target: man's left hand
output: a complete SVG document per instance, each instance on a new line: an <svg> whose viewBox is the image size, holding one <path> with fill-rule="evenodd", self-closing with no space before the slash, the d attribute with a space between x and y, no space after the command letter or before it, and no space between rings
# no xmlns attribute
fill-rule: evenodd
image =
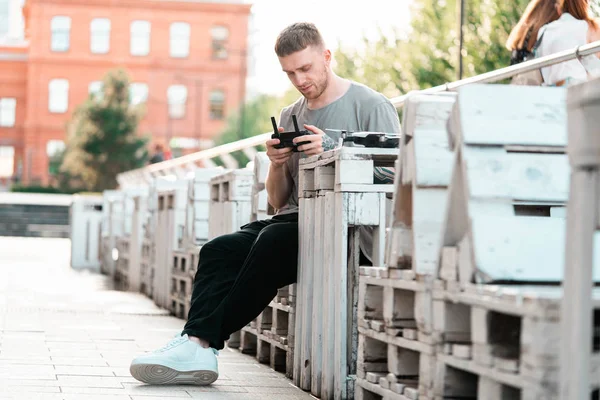
<svg viewBox="0 0 600 400"><path fill-rule="evenodd" d="M313 133L313 135L306 135L297 137L292 141L295 143L306 142L310 142L298 147L298 151L304 152L308 156L316 155L323 153L323 138L325 134L322 130L312 125L305 124L304 127L307 130Z"/></svg>

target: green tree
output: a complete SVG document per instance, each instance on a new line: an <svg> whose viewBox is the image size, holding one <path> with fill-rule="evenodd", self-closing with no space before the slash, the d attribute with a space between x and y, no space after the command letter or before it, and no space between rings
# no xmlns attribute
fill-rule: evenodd
<svg viewBox="0 0 600 400"><path fill-rule="evenodd" d="M412 19L408 31L403 35L396 32L395 38L391 39L383 36L376 42L368 42L366 51L345 51L341 48L336 51L337 71L340 75L353 78L391 97L413 90L423 89L457 80L459 35L457 11L457 0L415 0L411 8ZM529 0L517 0L509 2L502 0L465 0L465 9L463 57L463 76L468 77L503 67L509 65L510 54L504 46L512 27L516 24Z"/></svg>
<svg viewBox="0 0 600 400"><path fill-rule="evenodd" d="M129 77L125 71L119 69L108 72L103 80L103 95L97 97L91 96L77 108L67 126L67 145L60 171L71 179L80 182L84 189L90 191L101 191L115 188L117 184L116 177L119 173L144 166L148 157L146 146L148 139L137 135L138 123L144 112L143 108L131 107L129 93Z"/></svg>

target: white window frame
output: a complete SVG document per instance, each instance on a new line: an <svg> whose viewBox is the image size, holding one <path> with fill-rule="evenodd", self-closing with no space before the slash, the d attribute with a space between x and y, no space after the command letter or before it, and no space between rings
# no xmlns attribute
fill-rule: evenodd
<svg viewBox="0 0 600 400"><path fill-rule="evenodd" d="M130 25L130 54L133 56L146 56L150 53L151 37L151 23L146 20L133 20Z"/></svg>
<svg viewBox="0 0 600 400"><path fill-rule="evenodd" d="M170 85L167 91L167 96L169 108L169 114L170 118L175 119L181 119L185 117L185 112L187 100L188 90L186 86L179 84Z"/></svg>
<svg viewBox="0 0 600 400"><path fill-rule="evenodd" d="M14 166L15 162L15 148L12 146L4 146L0 145L0 177L5 178L12 177L15 172Z"/></svg>
<svg viewBox="0 0 600 400"><path fill-rule="evenodd" d="M4 0L0 2L2 5L2 10L0 10L0 36L4 36L8 34L11 30L11 25L14 25L15 23L11 21L11 11L12 5L10 0Z"/></svg>
<svg viewBox="0 0 600 400"><path fill-rule="evenodd" d="M63 113L67 112L68 108L69 100L69 81L65 79L51 79L48 85L48 94L49 92L48 101L48 108L51 113Z"/></svg>
<svg viewBox="0 0 600 400"><path fill-rule="evenodd" d="M187 58L189 55L190 45L191 27L189 23L183 22L175 22L170 25L170 56L174 58Z"/></svg>
<svg viewBox="0 0 600 400"><path fill-rule="evenodd" d="M46 143L46 155L50 158L54 157L55 156L61 152L65 150L66 146L65 142L62 140L58 140L52 139L54 140L48 140Z"/></svg>
<svg viewBox="0 0 600 400"><path fill-rule="evenodd" d="M215 25L211 27L210 31L212 47L212 59L228 59L228 53L226 45L228 41L230 34L229 28L223 25Z"/></svg>
<svg viewBox="0 0 600 400"><path fill-rule="evenodd" d="M0 98L0 127L14 127L16 118L16 108L17 102L16 98Z"/></svg>
<svg viewBox="0 0 600 400"><path fill-rule="evenodd" d="M221 89L215 89L210 92L209 97L209 115L211 120L223 120L225 117L225 103L226 97L225 92ZM213 108L215 106L220 106L222 115L219 117L215 116ZM217 100L217 96L219 97Z"/></svg>
<svg viewBox="0 0 600 400"><path fill-rule="evenodd" d="M147 102L149 91L147 83L134 82L129 85L129 92L130 106L135 106Z"/></svg>
<svg viewBox="0 0 600 400"><path fill-rule="evenodd" d="M54 52L67 52L70 48L70 40L71 22L71 18L67 16L61 15L56 16L52 17L51 24L51 50Z"/></svg>
<svg viewBox="0 0 600 400"><path fill-rule="evenodd" d="M92 96L97 100L102 100L103 98L103 82L101 81L93 81L89 83L88 88L88 94Z"/></svg>
<svg viewBox="0 0 600 400"><path fill-rule="evenodd" d="M107 54L110 50L111 26L111 20L107 18L94 18L90 23L90 49L91 53L96 54Z"/></svg>

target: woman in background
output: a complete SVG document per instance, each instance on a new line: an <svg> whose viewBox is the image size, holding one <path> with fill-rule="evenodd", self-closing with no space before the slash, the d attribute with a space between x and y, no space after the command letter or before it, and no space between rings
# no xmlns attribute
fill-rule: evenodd
<svg viewBox="0 0 600 400"><path fill-rule="evenodd" d="M542 28L538 34L538 38L543 34L537 53L537 57L545 56L562 51L572 49L600 39L600 25L597 20L590 15L589 0L558 0L555 5L560 18ZM600 59L595 55L589 55L576 60L569 61L542 68L542 74L545 84L560 86L566 85L587 80L591 76L600 76Z"/></svg>
<svg viewBox="0 0 600 400"><path fill-rule="evenodd" d="M558 19L559 15L555 0L532 0L528 5L518 23L512 30L507 41L506 46L511 52L511 65L517 64L524 61L534 58L533 49L538 37L538 33L541 27L549 23Z"/></svg>

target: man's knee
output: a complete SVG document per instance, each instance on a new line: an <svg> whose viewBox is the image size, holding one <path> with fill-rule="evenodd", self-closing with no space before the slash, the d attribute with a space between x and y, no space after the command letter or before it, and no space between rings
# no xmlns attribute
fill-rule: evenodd
<svg viewBox="0 0 600 400"><path fill-rule="evenodd" d="M231 234L226 234L214 238L209 241L201 246L199 254L199 259L200 261L208 259L218 258L222 258L227 255L232 255L236 253L232 250L236 250L235 241Z"/></svg>
<svg viewBox="0 0 600 400"><path fill-rule="evenodd" d="M255 246L283 246L287 248L297 248L298 242L298 223L275 223L277 224L272 224L262 229L256 240Z"/></svg>

